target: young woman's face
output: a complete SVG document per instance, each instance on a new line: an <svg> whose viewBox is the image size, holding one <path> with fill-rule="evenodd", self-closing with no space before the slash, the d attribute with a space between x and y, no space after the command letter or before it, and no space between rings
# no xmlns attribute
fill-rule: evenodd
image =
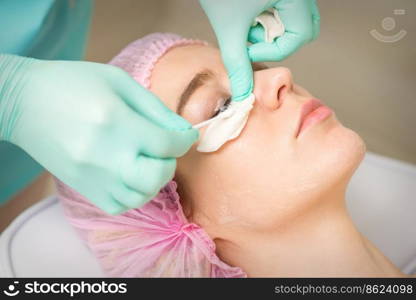
<svg viewBox="0 0 416 300"><path fill-rule="evenodd" d="M179 191L185 204L185 210L193 221L208 227L213 224L224 226L243 226L250 230L264 230L281 222L286 218L298 215L316 203L335 188L344 189L365 152L365 147L360 137L354 132L342 126L333 113L328 117L307 127L299 132L303 105L314 98L306 90L294 84L291 73L287 68L280 67L267 69L255 64L254 69L254 92L256 100L245 127L238 138L228 142L215 153L201 153L196 151L196 145L184 156L178 160L176 176L179 184ZM224 106L230 97L229 82L218 49L208 46L192 45L172 49L159 60L151 76L151 90L172 110L178 113L193 124L209 119L217 113L218 109ZM203 135L204 129L199 132Z"/></svg>

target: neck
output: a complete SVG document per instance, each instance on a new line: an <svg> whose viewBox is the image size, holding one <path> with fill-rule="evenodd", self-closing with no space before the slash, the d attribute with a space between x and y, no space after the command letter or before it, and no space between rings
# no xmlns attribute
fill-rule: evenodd
<svg viewBox="0 0 416 300"><path fill-rule="evenodd" d="M241 267L250 277L380 277L403 276L401 272L368 240L356 229L345 207L345 196L341 195L323 202L308 213L291 220L290 224L279 226L278 230L266 233L246 234L239 239L237 234L235 240L223 245L221 241L217 243L219 255L229 264Z"/></svg>

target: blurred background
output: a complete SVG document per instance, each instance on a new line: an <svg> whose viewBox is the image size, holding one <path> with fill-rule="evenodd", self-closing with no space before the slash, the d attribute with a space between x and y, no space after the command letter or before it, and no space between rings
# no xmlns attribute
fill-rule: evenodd
<svg viewBox="0 0 416 300"><path fill-rule="evenodd" d="M316 41L303 48L290 58L277 64L288 67L292 70L296 82L305 87L313 94L335 110L337 116L343 124L359 133L367 143L367 150L416 164L416 0L317 0L321 13L321 35ZM154 0L150 1L128 0L96 0L86 59L99 62L107 62L130 42L146 34L158 31L176 33L189 37L204 39L215 45L215 36L197 0ZM375 38L370 33L374 29L381 37L393 39L397 38L396 42L384 42ZM405 31L406 35L402 38L400 31Z"/></svg>
<svg viewBox="0 0 416 300"><path fill-rule="evenodd" d="M296 81L335 110L337 116L343 124L359 133L366 142L368 150L390 157L416 164L416 0L317 0L321 13L321 35L316 41L304 47L287 60L269 65L282 65L290 68ZM177 33L189 37L203 39L215 45L215 36L197 0L96 0L86 56L86 60L106 63L125 46L132 41L149 33L160 31ZM50 175L44 174L28 188L4 205L0 211L0 231L24 209L54 192L54 185Z"/></svg>

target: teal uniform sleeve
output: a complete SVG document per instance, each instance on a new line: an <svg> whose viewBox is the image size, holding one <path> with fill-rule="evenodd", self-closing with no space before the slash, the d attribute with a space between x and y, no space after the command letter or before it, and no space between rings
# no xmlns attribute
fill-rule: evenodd
<svg viewBox="0 0 416 300"><path fill-rule="evenodd" d="M0 49L0 53L6 53L42 59L57 60L78 60L83 59L93 6L92 0L0 0ZM0 141L0 205L31 182L42 172L43 168L21 149L10 143Z"/></svg>

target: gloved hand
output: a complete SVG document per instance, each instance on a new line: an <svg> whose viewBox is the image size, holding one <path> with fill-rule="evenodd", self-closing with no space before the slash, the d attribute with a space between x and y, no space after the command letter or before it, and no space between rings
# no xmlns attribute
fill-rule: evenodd
<svg viewBox="0 0 416 300"><path fill-rule="evenodd" d="M176 158L184 154L197 139L198 133L188 122L168 109L157 97L139 85L125 72L113 66L87 62L53 61L44 61L9 55L0 55L0 139L11 142L21 147L55 176L78 191L103 210L111 214L117 214L132 208L139 207L158 193L159 189L171 179L176 167Z"/></svg>
<svg viewBox="0 0 416 300"><path fill-rule="evenodd" d="M233 100L238 101L247 98L253 88L253 79L251 61L280 61L289 56L306 43L316 38L319 34L320 22L319 11L315 0L200 0L201 5L208 17L217 37L223 60L228 73L231 85ZM264 42L262 26L251 27L255 18L264 11L273 7L278 10L281 19L285 27L285 34L271 43ZM254 43L247 49L247 41Z"/></svg>

